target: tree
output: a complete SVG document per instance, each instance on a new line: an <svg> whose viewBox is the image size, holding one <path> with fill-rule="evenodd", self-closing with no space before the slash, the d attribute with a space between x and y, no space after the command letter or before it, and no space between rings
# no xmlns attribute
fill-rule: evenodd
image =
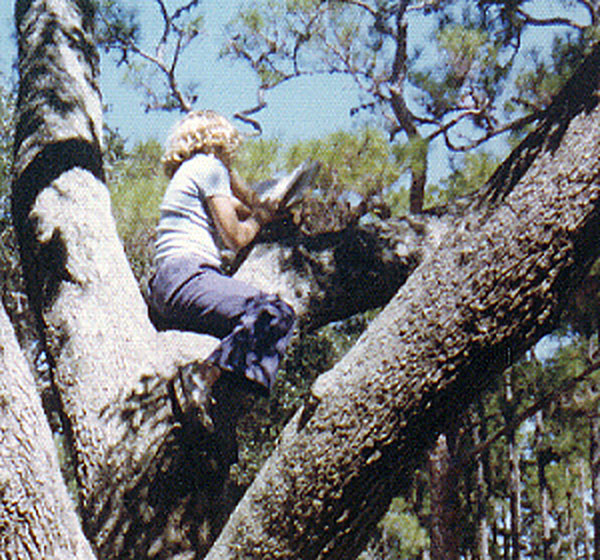
<svg viewBox="0 0 600 560"><path fill-rule="evenodd" d="M117 237L102 176L100 153L101 124L100 105L96 82L97 62L93 38L93 11L90 2L17 2L15 11L20 35L20 83L12 212L19 238L30 300L38 319L75 464L84 529L101 556L144 555L150 550L165 555L194 547L200 555L210 543L222 522L221 503L230 508L227 491L235 497L236 488L220 488L227 464L214 466L214 455L206 452L217 444L212 440L197 446L206 436L178 423L171 412L170 383L183 366L208 353L214 342L206 337L155 332L147 318L146 309ZM405 275L402 269L414 262L388 250L395 243L368 232L356 232L355 238L345 238L347 247L359 240L372 245L374 261L379 247L384 256L376 263L363 262L363 274L352 260L335 264L332 250L315 241L317 247L335 266L309 274L290 273L279 277L300 313L314 307L313 324L326 319L315 302L320 298L329 302L330 316L342 316L349 297L339 279L361 274L382 282L382 289L369 295L372 285L358 286L366 297L358 298L352 309L385 301ZM270 285L274 277L267 269L279 270L284 254L272 250L245 263L256 284ZM284 248L288 259L299 260L293 250ZM252 262L264 277L252 272Z"/></svg>
<svg viewBox="0 0 600 560"><path fill-rule="evenodd" d="M402 471L410 471L420 456L423 439L431 442L442 425L448 425L456 416L456 399L470 400L491 378L545 330L552 321L560 299L554 289L563 289L570 284L568 269L579 276L588 267L566 248L587 235L571 237L572 226L564 222L566 238L552 234L560 229L555 211L570 199L578 216L587 209L593 213L592 200L578 199L591 177L587 172L593 138L581 136L595 119L596 102L584 102L581 77L589 84L596 84L597 51L552 105L540 127L501 168L468 209L460 224L436 252L422 263L349 354L330 372L321 377L313 388L315 402L307 404L286 428L277 448L229 520L208 558L234 558L237 550L253 550L263 555L335 558L353 556L364 542L369 520L380 515L382 504L402 482ZM558 178L569 176L571 164L577 165L577 196L565 195L566 183ZM581 140L590 150L582 158L561 152ZM569 103L577 97L577 108Z"/></svg>
<svg viewBox="0 0 600 560"><path fill-rule="evenodd" d="M439 216L435 215L352 228L333 236L302 237L295 231L284 241L258 244L237 273L259 285L275 285L313 325L386 301L409 278L355 347L336 367L320 378L284 432L275 451L232 516L208 558L223 558L251 554L256 557L329 558L357 556L388 502L440 431L448 429L461 405L468 403L493 377L551 327L565 301L564 294L582 278L596 256L598 149L596 93L600 53L596 51L546 113L543 122L477 195ZM42 329L76 467L83 527L100 557L169 557L181 552L204 555L228 511L220 506L235 499L235 488L221 485L225 469L207 452L216 441L201 441L202 434L173 418L170 394L182 365L194 360L182 350L193 340L197 357L206 356L213 341L178 333L155 333L119 242L109 209L100 160L100 106L96 81L92 4L86 0L18 0L15 11L20 39L20 73L13 209L31 301Z"/></svg>
<svg viewBox="0 0 600 560"><path fill-rule="evenodd" d="M522 133L526 126L536 121L593 38L598 15L597 3L586 1L543 3L544 18L530 15L536 3L516 1L449 2L445 0L377 0L288 1L266 0L243 11L231 25L231 39L225 51L228 56L247 62L260 79L258 108L266 106L266 93L279 85L304 76L335 74L347 76L356 86L363 100L353 114L372 113L386 126L396 151L410 177L410 210L414 213L423 209L430 155L437 139L452 154L462 154L506 132ZM542 28L563 31L556 42L552 60L548 61L538 51L526 52L525 31ZM513 88L507 87L515 71L521 73ZM582 22L576 18L578 6L585 15Z"/></svg>

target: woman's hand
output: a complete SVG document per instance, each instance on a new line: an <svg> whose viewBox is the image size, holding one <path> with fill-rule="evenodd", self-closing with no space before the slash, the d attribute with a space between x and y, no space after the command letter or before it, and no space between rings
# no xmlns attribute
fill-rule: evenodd
<svg viewBox="0 0 600 560"><path fill-rule="evenodd" d="M269 223L274 220L277 216L279 211L278 204L267 198L268 199L256 201L252 209L252 214L257 220L261 226Z"/></svg>

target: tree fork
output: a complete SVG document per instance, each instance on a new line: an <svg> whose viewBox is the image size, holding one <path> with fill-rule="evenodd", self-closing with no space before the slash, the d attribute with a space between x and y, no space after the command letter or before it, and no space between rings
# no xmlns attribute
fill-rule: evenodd
<svg viewBox="0 0 600 560"><path fill-rule="evenodd" d="M68 423L80 492L80 503L84 530L102 557L143 556L151 546L163 546L164 550L190 548L189 542L165 543L161 532L173 534L174 512L183 509L190 496L171 492L172 499L161 502L158 497L192 474L201 479L204 462L190 459L193 454L184 444L198 434L183 433L172 414L167 385L181 363L206 355L215 342L206 337L157 334L147 317L147 310L122 249L110 211L109 195L103 181L101 149L102 116L100 94L97 84L98 60L94 44L92 3L88 1L21 0L14 5L19 38L19 62L20 80L12 200L13 218L19 239L28 290L53 366L53 382L61 398L62 414ZM185 356L178 353L181 344L193 347ZM174 479L163 474L169 464Z"/></svg>
<svg viewBox="0 0 600 560"><path fill-rule="evenodd" d="M28 290L51 360L54 382L70 434L80 492L80 504L85 531L101 557L168 557L192 550L202 556L216 535L240 490L223 484L227 468L214 465L210 441L191 426L182 427L172 414L168 385L180 368L206 356L215 345L214 339L188 333L157 333L148 320L147 311L118 239L103 178L101 151L101 103L97 80L98 60L94 45L92 3L85 0L20 0L14 5L19 37L20 85L12 199L13 219L18 233ZM237 275L271 291L275 282L281 295L293 302L300 315L313 311L313 326L369 303L383 305L427 250L425 217L420 223L379 226L370 231L319 236L282 246L266 245L255 248ZM374 274L372 260L364 270L373 282L380 273L385 290L350 308L347 294L349 269L361 263L343 247L352 247L357 235L377 251L381 262ZM356 301L367 295L373 284L362 282ZM329 301L325 316L316 302ZM344 291L335 287L345 277Z"/></svg>

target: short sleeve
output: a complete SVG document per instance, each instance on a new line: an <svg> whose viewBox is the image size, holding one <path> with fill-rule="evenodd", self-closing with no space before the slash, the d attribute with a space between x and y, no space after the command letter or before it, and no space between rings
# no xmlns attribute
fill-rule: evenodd
<svg viewBox="0 0 600 560"><path fill-rule="evenodd" d="M191 169L191 178L198 188L203 192L205 197L209 197L219 195L232 196L229 173L223 163L213 156L199 155L192 160L193 169Z"/></svg>

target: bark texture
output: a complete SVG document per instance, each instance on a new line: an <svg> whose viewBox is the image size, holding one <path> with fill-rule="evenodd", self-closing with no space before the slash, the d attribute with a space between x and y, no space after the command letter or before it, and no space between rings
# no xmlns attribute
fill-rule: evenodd
<svg viewBox="0 0 600 560"><path fill-rule="evenodd" d="M101 103L96 81L98 64L93 35L93 6L89 1L19 1L14 5L19 35L20 81L13 198L13 217L19 238L28 289L50 357L54 383L61 400L65 427L73 450L85 530L102 557L114 557L139 547L143 554L153 546L162 551L164 537L180 520L171 514L180 506L185 492L168 492L192 471L180 472L190 459L180 448L181 431L171 412L167 383L186 356L176 352L182 339L197 356L209 351L214 343L206 337L158 335L148 320L147 310L122 249L111 214L108 192L103 182L100 139ZM164 476L165 463L172 467L172 480ZM160 499L170 493L172 501Z"/></svg>
<svg viewBox="0 0 600 560"><path fill-rule="evenodd" d="M599 214L600 133L597 88L599 82L600 50L596 50L557 98L537 130L531 134L499 170L473 202L458 227L444 239L436 251L420 265L347 356L313 385L313 397L286 427L275 451L229 520L207 558L216 559L265 557L318 559L353 558L361 551L371 530L394 494L402 488L403 472L411 472L438 433L498 374L552 327L570 289L578 283L598 254Z"/></svg>
<svg viewBox="0 0 600 560"><path fill-rule="evenodd" d="M18 345L14 333L4 309L0 307L0 553L0 558L8 560L36 560L42 558L58 558L66 560L91 560L95 557L83 534L73 504L64 484L54 443L33 378Z"/></svg>
<svg viewBox="0 0 600 560"><path fill-rule="evenodd" d="M458 518L458 506L457 473L454 464L456 444L456 432L449 434L441 434L438 438L433 449L428 458L430 481L431 507L430 540L431 560L457 560L460 556L460 522Z"/></svg>

